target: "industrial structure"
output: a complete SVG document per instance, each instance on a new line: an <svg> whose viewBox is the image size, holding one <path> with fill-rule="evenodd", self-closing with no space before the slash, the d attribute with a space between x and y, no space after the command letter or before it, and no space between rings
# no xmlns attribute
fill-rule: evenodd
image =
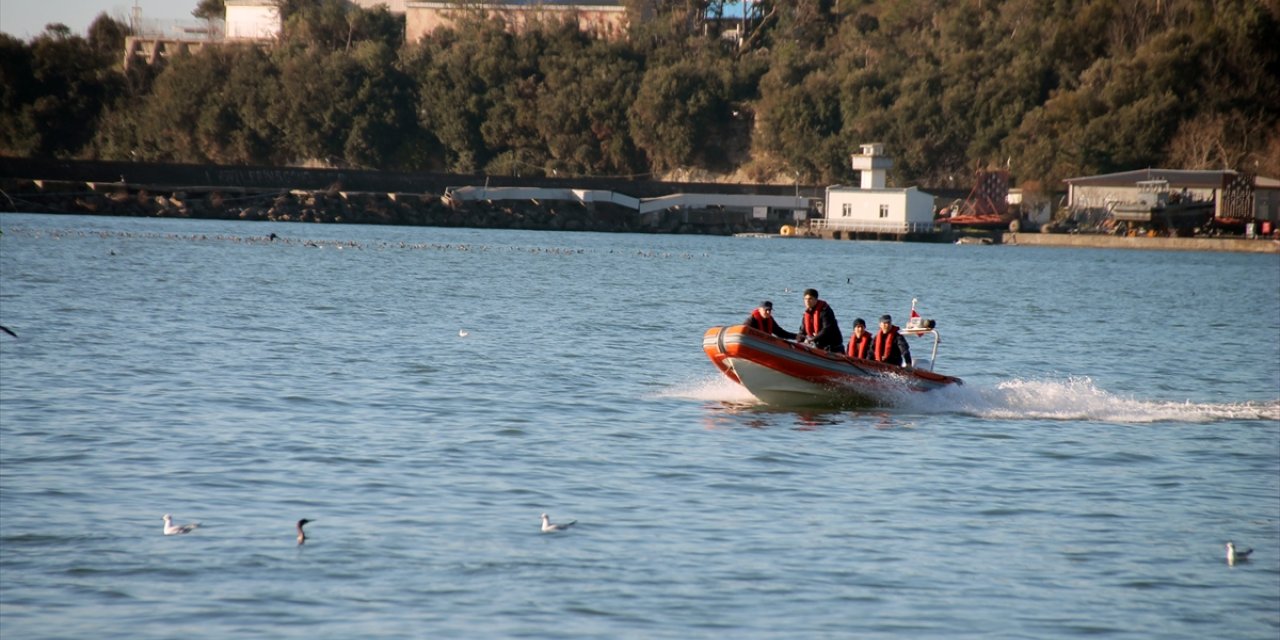
<svg viewBox="0 0 1280 640"><path fill-rule="evenodd" d="M1084 224L1108 226L1121 223L1154 231L1189 231L1193 229L1218 228L1237 233L1269 235L1280 221L1280 180L1229 170L1184 170L1149 168L1137 170L1067 179L1067 209L1076 221Z"/></svg>

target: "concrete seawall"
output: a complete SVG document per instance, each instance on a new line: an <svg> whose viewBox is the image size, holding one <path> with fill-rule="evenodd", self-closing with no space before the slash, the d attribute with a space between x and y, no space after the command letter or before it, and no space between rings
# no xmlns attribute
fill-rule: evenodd
<svg viewBox="0 0 1280 640"><path fill-rule="evenodd" d="M1176 251L1208 251L1262 253L1280 254L1280 240L1269 239L1219 238L1167 238L1131 237L1079 234L1004 233L1002 237L1002 243L1008 245L1060 247L1078 247L1159 250Z"/></svg>
<svg viewBox="0 0 1280 640"><path fill-rule="evenodd" d="M774 208L788 214L802 196L795 186L703 183L676 183L593 178L531 178L274 167L244 167L0 158L0 211L189 218L581 231L709 234L776 233L791 217L773 213ZM577 194L612 194L606 200L582 199ZM511 192L521 197L483 197L487 193L502 195ZM618 199L638 203L630 207L617 205ZM763 217L755 215L754 208L770 209ZM554 195L573 192L576 198L564 199ZM478 191L481 197L454 197ZM669 206L642 206L646 200Z"/></svg>
<svg viewBox="0 0 1280 640"><path fill-rule="evenodd" d="M613 178L557 178L494 176L421 172L407 172L289 167L201 165L135 162L54 160L0 156L0 179L16 179L92 183L123 183L145 187L153 191L203 188L277 190L319 190L332 189L357 192L420 193L443 195L447 188L464 186L519 187L608 190L639 198L659 197L675 193L715 193L791 195L797 192L795 185L681 183ZM819 197L821 188L801 185L798 189L800 195Z"/></svg>

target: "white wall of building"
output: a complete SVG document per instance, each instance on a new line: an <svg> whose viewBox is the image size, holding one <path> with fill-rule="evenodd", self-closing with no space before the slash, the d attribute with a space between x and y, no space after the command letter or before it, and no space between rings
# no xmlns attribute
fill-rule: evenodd
<svg viewBox="0 0 1280 640"><path fill-rule="evenodd" d="M231 40L257 40L278 38L281 33L281 18L275 0L225 0L226 39Z"/></svg>
<svg viewBox="0 0 1280 640"><path fill-rule="evenodd" d="M403 15L406 11L406 0L352 0L353 3L366 10L372 10L381 5L385 5L390 13Z"/></svg>
<svg viewBox="0 0 1280 640"><path fill-rule="evenodd" d="M914 227L931 227L933 223L933 198L914 187L903 189L864 189L842 186L828 187L825 205L826 227L836 229L900 231L907 231Z"/></svg>

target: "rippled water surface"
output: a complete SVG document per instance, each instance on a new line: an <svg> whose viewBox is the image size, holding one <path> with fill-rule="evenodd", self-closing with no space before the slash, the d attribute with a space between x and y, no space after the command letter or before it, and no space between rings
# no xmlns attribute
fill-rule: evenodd
<svg viewBox="0 0 1280 640"><path fill-rule="evenodd" d="M0 638L353 637L920 638L1276 638L1280 633L1280 257L1255 255L36 216L0 214L0 323L19 335L0 334ZM847 329L855 316L906 315L914 296L944 335L937 370L966 379L965 386L874 411L793 411L762 406L717 373L699 346L706 327L740 322L761 298L773 299L780 321L795 329L804 287L817 287ZM186 537L160 534L164 513L204 526ZM579 524L564 534L539 534L541 512ZM1256 549L1250 563L1226 566L1224 542ZM293 522L313 518L306 546L295 545Z"/></svg>

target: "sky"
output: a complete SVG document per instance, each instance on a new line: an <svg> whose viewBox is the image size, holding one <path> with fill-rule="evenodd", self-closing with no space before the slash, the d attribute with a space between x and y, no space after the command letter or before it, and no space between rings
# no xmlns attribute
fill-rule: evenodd
<svg viewBox="0 0 1280 640"><path fill-rule="evenodd" d="M126 23L136 0L0 0L0 31L24 40L29 39L43 32L46 24L60 22L70 28L73 33L85 35L89 25L102 12ZM192 22L197 20L190 15L200 0L137 0L144 20L158 20Z"/></svg>

